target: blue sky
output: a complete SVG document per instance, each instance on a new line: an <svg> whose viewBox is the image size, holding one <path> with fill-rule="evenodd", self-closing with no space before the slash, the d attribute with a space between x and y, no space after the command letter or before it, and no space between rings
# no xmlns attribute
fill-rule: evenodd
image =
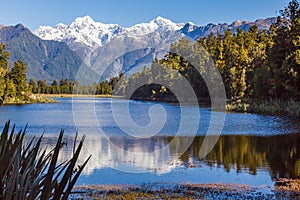
<svg viewBox="0 0 300 200"><path fill-rule="evenodd" d="M70 24L76 17L88 15L92 17L95 21L100 21L104 23L116 23L126 27L142 22L147 22L158 16L168 18L175 22L193 22L198 25L204 25L208 23L221 23L225 22L230 23L235 20L239 19L252 21L259 18L263 18L275 16L278 11L288 4L289 0L105 0L47 0L7 0L1 2L0 24L9 25L13 25L21 23L33 30L42 25L55 25L60 22Z"/></svg>

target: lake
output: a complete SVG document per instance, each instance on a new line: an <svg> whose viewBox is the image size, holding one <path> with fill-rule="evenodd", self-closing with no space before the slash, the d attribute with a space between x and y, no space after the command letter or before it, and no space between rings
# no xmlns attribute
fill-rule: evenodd
<svg viewBox="0 0 300 200"><path fill-rule="evenodd" d="M91 154L92 158L85 169L77 184L120 184L185 183L236 183L270 187L274 186L274 178L300 178L300 120L283 117L258 115L254 114L228 113L215 112L208 108L201 108L193 106L182 106L160 103L133 101L105 98L57 98L58 103L48 104L10 105L0 107L0 128L2 129L5 122L9 119L16 124L18 129L24 128L28 123L27 134L28 139L35 135L44 135L43 145L49 148L54 145L61 129L65 129L65 136L64 140L68 145L63 148L59 159L63 161L72 154L73 139L77 130L80 136L86 135L83 151L79 157L81 163ZM202 157L204 140L214 137L218 139L209 153ZM208 131L213 136L205 137Z"/></svg>

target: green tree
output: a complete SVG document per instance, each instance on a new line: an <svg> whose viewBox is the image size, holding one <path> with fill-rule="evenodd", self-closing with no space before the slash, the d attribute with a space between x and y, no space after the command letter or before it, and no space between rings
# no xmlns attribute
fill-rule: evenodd
<svg viewBox="0 0 300 200"><path fill-rule="evenodd" d="M56 80L53 80L53 81L51 85L51 93L54 94L59 94L60 92L60 87L59 89L58 84Z"/></svg>
<svg viewBox="0 0 300 200"><path fill-rule="evenodd" d="M287 89L294 99L300 100L300 7L298 1L294 0L292 0L286 8L282 12L282 17L285 18L289 18L287 28L289 33L287 39L289 46L286 59L284 60L282 68L287 69L288 76L286 81Z"/></svg>
<svg viewBox="0 0 300 200"><path fill-rule="evenodd" d="M11 79L7 79L6 84L6 94L5 98L8 99L12 99L16 98L17 94L16 93L16 87L13 80Z"/></svg>
<svg viewBox="0 0 300 200"><path fill-rule="evenodd" d="M271 95L277 98L285 99L289 98L300 99L299 77L300 69L300 9L299 4L297 0L292 0L289 4L285 9L281 11L281 17L278 16L277 23L273 25L271 29L274 43L269 53L269 63L272 74L272 78L270 79L271 89L270 88Z"/></svg>
<svg viewBox="0 0 300 200"><path fill-rule="evenodd" d="M45 94L47 90L47 85L46 80L39 80L37 83L37 87L39 95L40 94Z"/></svg>
<svg viewBox="0 0 300 200"><path fill-rule="evenodd" d="M13 81L16 87L16 94L17 98L22 99L24 98L24 94L26 93L28 88L27 86L26 79L27 65L22 59L18 59L20 60L14 62L14 66L9 74L10 77Z"/></svg>
<svg viewBox="0 0 300 200"><path fill-rule="evenodd" d="M36 82L32 77L29 81L29 86L31 90L32 93L37 94L38 92Z"/></svg>
<svg viewBox="0 0 300 200"><path fill-rule="evenodd" d="M0 43L0 105L2 105L5 99L6 93L8 76L9 68L8 62L10 54L7 50L6 52L6 47L5 43Z"/></svg>

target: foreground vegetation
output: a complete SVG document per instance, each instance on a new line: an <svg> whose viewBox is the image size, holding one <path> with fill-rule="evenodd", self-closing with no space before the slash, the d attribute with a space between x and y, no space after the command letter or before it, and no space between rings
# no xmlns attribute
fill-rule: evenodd
<svg viewBox="0 0 300 200"><path fill-rule="evenodd" d="M48 199L68 199L77 180L83 169L89 160L90 156L82 165L77 166L77 161L83 144L84 138L79 142L77 149L74 144L74 154L70 159L62 163L58 163L59 150L63 147L63 131L61 131L56 145L52 150L48 151L45 149L41 148L42 137L38 138L37 140L33 139L26 145L24 140L26 129L23 131L21 130L15 135L15 125L11 129L11 133L9 133L10 126L10 122L7 122L2 132L0 140L0 199L6 200L41 199L47 200Z"/></svg>
<svg viewBox="0 0 300 200"><path fill-rule="evenodd" d="M86 194L73 196L69 199L96 199L94 200L103 199L128 199L132 200L145 199L295 199L299 198L299 190L291 190L287 188L278 188L258 187L258 188L245 185L223 184L175 184L171 185L167 184L156 184L155 186L151 185L135 186L122 185L112 186L83 186L75 188L78 191L84 191ZM272 192L262 192L264 190L268 190Z"/></svg>
<svg viewBox="0 0 300 200"><path fill-rule="evenodd" d="M234 101L232 102L228 102L226 106L226 110L229 112L241 112L254 113L258 113L268 115L276 115L297 117L300 116L300 101L288 100L272 99L268 100L252 99L244 99L243 101L241 100Z"/></svg>

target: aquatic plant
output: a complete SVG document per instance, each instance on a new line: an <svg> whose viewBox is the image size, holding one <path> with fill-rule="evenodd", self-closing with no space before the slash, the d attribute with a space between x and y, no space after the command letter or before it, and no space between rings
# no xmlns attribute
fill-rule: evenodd
<svg viewBox="0 0 300 200"><path fill-rule="evenodd" d="M49 151L41 146L43 136L38 138L34 138L27 144L24 143L24 139L26 131L26 126L23 131L21 130L17 133L15 133L15 124L9 134L10 124L9 120L5 125L1 135L0 142L0 199L6 200L17 199L15 200L21 199L67 199L72 192L72 189L85 166L88 162L91 156L89 156L83 164L76 166L79 155L83 145L84 137L80 141L76 149L74 148L74 152L71 158L65 162L59 163L58 160L59 152L63 146L62 140L64 131L62 130L59 135L56 145L53 149Z"/></svg>
<svg viewBox="0 0 300 200"><path fill-rule="evenodd" d="M227 103L226 108L227 111L232 112L243 112L256 113L274 115L279 115L296 116L300 116L300 102L298 101L291 100L285 101L277 99L262 100L248 99L247 100Z"/></svg>

